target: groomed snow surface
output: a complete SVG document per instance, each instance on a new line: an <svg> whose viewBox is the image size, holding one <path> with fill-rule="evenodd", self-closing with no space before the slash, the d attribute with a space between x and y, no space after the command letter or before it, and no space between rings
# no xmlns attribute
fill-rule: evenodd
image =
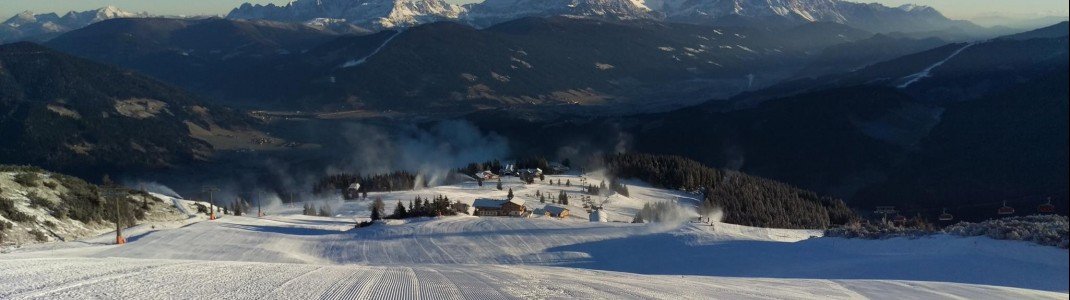
<svg viewBox="0 0 1070 300"><path fill-rule="evenodd" d="M117 299L160 298L236 299L259 298L300 299L314 298L429 299L577 298L625 299L642 298L671 299L822 299L863 298L1068 299L1068 255L1065 250L1022 242L943 236L916 239L856 240L820 237L820 231L753 228L736 225L589 223L581 207L569 207L575 216L571 219L478 217L462 216L395 221L352 230L354 220L366 216L368 200L334 206L337 217L300 216L300 207L273 207L264 218L228 216L213 222L194 217L188 225L147 227L130 230L127 245L109 245L107 234L81 241L28 246L0 254L0 299L47 298L94 298ZM635 183L628 186L632 197L613 196L606 207L613 220L623 219L647 202L662 201L692 202L693 194L655 189ZM398 200L406 204L414 195L433 196L440 193L468 203L478 197L503 197L491 182L482 187L467 183L420 191L374 194L387 200L388 214ZM537 183L526 186L509 177L504 184L535 209L543 205L533 198L536 190L556 196L559 190L578 191L579 176L549 176L551 180L570 179L573 187ZM598 177L586 178L597 184Z"/></svg>

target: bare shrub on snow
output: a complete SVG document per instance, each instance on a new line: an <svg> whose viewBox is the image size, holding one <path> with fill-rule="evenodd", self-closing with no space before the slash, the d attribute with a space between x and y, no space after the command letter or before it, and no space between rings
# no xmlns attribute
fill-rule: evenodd
<svg viewBox="0 0 1070 300"><path fill-rule="evenodd" d="M945 233L963 236L985 236L996 239L1026 241L1049 246L1055 246L1066 249L1068 245L1068 217L1056 215L1030 215L1032 216L1011 217L986 221L978 223L962 222L948 227L943 230Z"/></svg>
<svg viewBox="0 0 1070 300"><path fill-rule="evenodd" d="M899 237L913 238L940 233L962 236L985 236L995 239L1024 241L1036 243L1041 245L1054 246L1066 249L1068 245L1068 221L1067 216L1051 215L1032 215L989 220L978 223L962 222L949 226L941 230L936 230L926 223L913 221L901 226L896 226L889 223L875 222L869 223L853 222L844 226L828 229L825 233L825 237L859 238L868 239L885 239Z"/></svg>
<svg viewBox="0 0 1070 300"><path fill-rule="evenodd" d="M888 222L859 222L855 221L842 226L828 229L824 232L826 237L858 238L867 239L884 239L900 237L914 238L922 236L929 235L934 233L932 226L922 222L915 222L901 226L896 226Z"/></svg>

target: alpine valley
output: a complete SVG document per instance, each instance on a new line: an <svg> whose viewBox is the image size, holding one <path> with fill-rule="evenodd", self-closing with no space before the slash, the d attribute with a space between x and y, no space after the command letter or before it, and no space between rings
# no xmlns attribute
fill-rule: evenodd
<svg viewBox="0 0 1070 300"><path fill-rule="evenodd" d="M451 298L858 299L948 298L1067 299L1070 151L1070 22L1059 16L979 25L922 5L891 6L842 0L490 0L464 4L442 0L298 0L283 4L243 4L203 16L171 16L150 12L131 13L113 6L64 14L21 12L0 24L0 270L0 298Z"/></svg>

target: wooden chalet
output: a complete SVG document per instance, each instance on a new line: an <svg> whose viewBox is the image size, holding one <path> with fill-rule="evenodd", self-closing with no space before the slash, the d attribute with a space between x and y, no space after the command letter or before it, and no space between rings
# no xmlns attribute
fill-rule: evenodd
<svg viewBox="0 0 1070 300"><path fill-rule="evenodd" d="M520 217L529 214L523 200L516 198L509 200L505 200L487 199L484 198L480 199L476 199L473 204L476 216L511 216Z"/></svg>

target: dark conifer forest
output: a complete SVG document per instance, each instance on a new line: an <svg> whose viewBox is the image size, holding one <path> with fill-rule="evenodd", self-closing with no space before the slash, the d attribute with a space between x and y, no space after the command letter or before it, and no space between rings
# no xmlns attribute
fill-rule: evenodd
<svg viewBox="0 0 1070 300"><path fill-rule="evenodd" d="M723 210L725 222L742 225L784 228L824 228L832 225L843 224L857 217L842 200L824 196L783 183L738 172L711 168L693 160L677 156L641 154L615 154L603 156L602 160L609 174L614 177L639 179L661 188L684 190L704 194L704 206L713 206Z"/></svg>

